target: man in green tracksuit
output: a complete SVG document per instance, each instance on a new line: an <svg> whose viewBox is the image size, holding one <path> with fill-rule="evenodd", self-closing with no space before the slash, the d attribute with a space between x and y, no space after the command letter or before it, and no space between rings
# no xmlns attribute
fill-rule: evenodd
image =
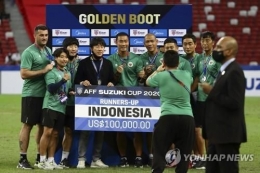
<svg viewBox="0 0 260 173"><path fill-rule="evenodd" d="M129 38L128 34L121 32L116 35L116 42L118 50L118 52L109 56L108 59L112 62L115 75L115 80L117 80L117 86L123 86L127 87L134 86L138 86L139 84L138 78L144 78L143 63L139 56L135 54L128 51L129 49ZM129 166L127 159L126 152L127 141L126 138L126 134L122 132L118 132L117 135L117 143L119 151L121 157L120 166L123 167ZM142 134L140 133L134 133L134 144L136 152L135 166L138 167L143 167L141 155L142 153Z"/></svg>
<svg viewBox="0 0 260 173"><path fill-rule="evenodd" d="M143 79L140 79L144 82L144 86L146 86L145 82L148 77L160 66L163 58L163 53L157 48L158 41L155 35L151 33L149 33L145 35L144 40L144 44L147 50L148 51L139 56L142 59L144 68L145 76ZM149 156L149 160L148 164L151 166L153 158L152 149L152 133L147 133L146 138L147 138L146 143L147 141L147 147Z"/></svg>
<svg viewBox="0 0 260 173"><path fill-rule="evenodd" d="M176 50L174 51L178 52L178 48L177 41L173 38L167 38L164 42L164 48L165 52L169 50ZM192 69L191 71L190 63L185 59L180 56L179 57L179 62L178 69L183 70L185 70L191 73L192 75Z"/></svg>
<svg viewBox="0 0 260 173"><path fill-rule="evenodd" d="M205 163L202 158L205 154L205 142L202 136L201 130L202 126L202 121L201 116L197 114L196 105L197 96L198 78L199 74L198 70L200 59L201 59L199 54L195 52L196 46L196 37L192 34L187 34L182 37L182 41L184 52L187 54L182 55L182 57L190 62L190 65L192 69L192 75L194 80L192 85L191 88L192 93L191 98L191 104L194 118L195 122L195 144L193 150L194 156L193 154L191 158L192 164L192 168L199 169L204 169L205 167Z"/></svg>
<svg viewBox="0 0 260 173"><path fill-rule="evenodd" d="M64 123L66 107L66 103L70 94L74 95L74 91L72 91L71 86L71 76L69 71L67 71L66 67L68 60L68 51L64 48L57 48L53 54L55 58L55 67L49 72L45 75L45 79L47 91L46 91L43 104L43 113L42 124L44 128L43 134L40 141L40 162L38 165L39 168L47 170L59 169L63 169L63 167L55 163L54 158L57 142L58 144L58 132L64 128Z"/></svg>
<svg viewBox="0 0 260 173"><path fill-rule="evenodd" d="M203 51L203 52L200 57L198 67L197 65L198 76L199 74L198 79L194 79L202 83L206 82L210 85L214 85L213 84L218 74L221 64L215 61L212 56L212 53L214 46L215 35L211 32L207 31L201 34L201 44ZM203 90L200 85L198 85L197 102L197 114L202 120L202 127L206 127L203 125L205 118L205 102L207 98L208 94L204 93ZM207 150L207 140L205 146ZM204 162L204 168L205 166L205 160ZM202 128L202 132L203 134L203 130Z"/></svg>
<svg viewBox="0 0 260 173"><path fill-rule="evenodd" d="M189 164L189 160L184 158L191 153L193 145L194 135L194 121L191 107L190 102L190 87L193 81L191 73L178 69L179 60L179 56L177 52L173 50L169 50L165 52L163 60L163 65L158 68L153 74L149 76L146 82L147 85L153 87L159 87L161 106L161 116L156 124L154 129L153 144L153 151L154 157L152 167L152 173L162 173L165 168L165 156L171 145L173 142L175 145L175 151L180 151L177 153L181 154L175 159L180 159L175 171L178 173L182 173L187 172Z"/></svg>
<svg viewBox="0 0 260 173"><path fill-rule="evenodd" d="M46 90L44 78L44 75L48 72L53 68L51 52L50 48L46 46L48 39L48 28L44 25L39 25L35 27L34 33L35 43L31 45L23 51L21 61L21 70L20 68L21 77L24 81L22 92L21 122L23 123L19 136L20 158L17 168L26 169L33 169L28 160L27 159L27 150L29 145L30 135L32 129L34 125L38 124L38 129L36 135L36 140L38 153L37 154L35 166L37 166L40 159L39 148L40 139L42 134L43 128L41 124L42 112L42 107L44 95Z"/></svg>

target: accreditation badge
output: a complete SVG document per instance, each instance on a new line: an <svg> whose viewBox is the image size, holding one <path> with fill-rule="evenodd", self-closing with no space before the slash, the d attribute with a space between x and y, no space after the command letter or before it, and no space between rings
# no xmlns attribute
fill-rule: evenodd
<svg viewBox="0 0 260 173"><path fill-rule="evenodd" d="M65 104L68 98L65 92L61 92L59 95L59 99L62 104Z"/></svg>
<svg viewBox="0 0 260 173"><path fill-rule="evenodd" d="M101 85L101 80L99 78L97 83L99 84L97 85Z"/></svg>
<svg viewBox="0 0 260 173"><path fill-rule="evenodd" d="M200 79L204 82L206 81L206 76L204 76Z"/></svg>

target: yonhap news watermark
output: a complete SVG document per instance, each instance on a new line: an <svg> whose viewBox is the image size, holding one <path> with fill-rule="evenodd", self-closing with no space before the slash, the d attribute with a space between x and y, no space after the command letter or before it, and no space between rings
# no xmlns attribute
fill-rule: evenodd
<svg viewBox="0 0 260 173"><path fill-rule="evenodd" d="M200 157L200 160L209 162L214 161L220 162L221 161L232 161L245 162L249 162L254 161L254 154L208 154ZM193 161L197 161L193 154L182 154L181 151L177 148L170 150L166 153L165 158L167 164L171 166L173 166L177 164L183 159L186 161L190 161L193 162Z"/></svg>
<svg viewBox="0 0 260 173"><path fill-rule="evenodd" d="M245 162L249 161L253 161L254 159L254 154L211 154L209 155L204 155L200 158L204 161L240 161L238 162L242 161L246 161ZM184 155L185 159L189 159L189 160L193 161L194 157L191 157L191 155Z"/></svg>

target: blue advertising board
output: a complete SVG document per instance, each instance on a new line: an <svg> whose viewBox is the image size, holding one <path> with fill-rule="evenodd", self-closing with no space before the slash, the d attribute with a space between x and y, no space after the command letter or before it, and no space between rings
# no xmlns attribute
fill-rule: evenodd
<svg viewBox="0 0 260 173"><path fill-rule="evenodd" d="M59 47L61 47L61 42L65 37L72 36L82 40L83 39L87 39L84 44L80 44L80 51L79 53L80 57L87 57L91 52L85 50L89 48L89 42L92 37L101 37L105 39L108 48L106 50L104 55L107 56L116 52L117 50L114 40L116 35L120 32L124 32L130 35L130 51L137 54L143 54L146 50L143 43L144 36L148 33L153 33L158 39L158 45L162 45L164 40L168 37L172 37L176 39L180 48L180 53L183 53L182 49L181 38L184 35L188 32L191 32L192 26L192 5L138 5L132 6L134 5L46 5L46 16L47 26L51 29L50 40L51 38L50 46L54 50Z"/></svg>

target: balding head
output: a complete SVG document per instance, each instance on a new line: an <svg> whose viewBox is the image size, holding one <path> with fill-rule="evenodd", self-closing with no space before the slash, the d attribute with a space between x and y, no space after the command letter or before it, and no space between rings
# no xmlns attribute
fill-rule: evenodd
<svg viewBox="0 0 260 173"><path fill-rule="evenodd" d="M230 59L235 57L237 53L238 49L238 45L236 39L232 37L228 36L226 36L221 38L220 38L218 42L217 43L212 55L215 61L220 62L223 64L224 63Z"/></svg>
<svg viewBox="0 0 260 173"><path fill-rule="evenodd" d="M156 40L156 36L152 33L147 33L144 38L150 37L154 37Z"/></svg>
<svg viewBox="0 0 260 173"><path fill-rule="evenodd" d="M223 51L228 50L230 50L230 54L229 52L228 55L234 57L237 53L238 49L238 45L236 39L230 36L224 36L226 37L222 37L217 43L216 47L217 49L219 48L223 50Z"/></svg>

